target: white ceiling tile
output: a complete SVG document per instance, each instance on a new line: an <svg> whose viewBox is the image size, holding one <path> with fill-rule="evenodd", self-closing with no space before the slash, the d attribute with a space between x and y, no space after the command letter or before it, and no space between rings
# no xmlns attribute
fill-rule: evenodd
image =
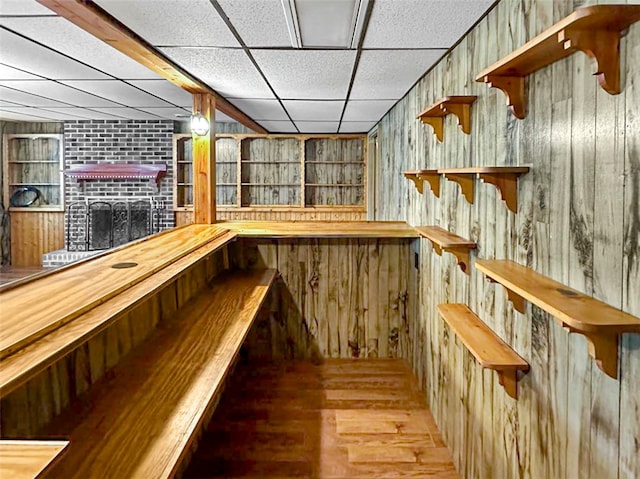
<svg viewBox="0 0 640 479"><path fill-rule="evenodd" d="M136 1L126 0L96 0L97 4L153 45L172 46L239 46L237 41L209 0L140 0Z"/></svg>
<svg viewBox="0 0 640 479"><path fill-rule="evenodd" d="M356 55L356 51L300 50L252 50L251 52L270 83L281 98L292 99L344 99L347 92Z"/></svg>
<svg viewBox="0 0 640 479"><path fill-rule="evenodd" d="M229 101L236 106L246 114L255 120L288 120L287 114L280 104L277 100L253 99L230 99Z"/></svg>
<svg viewBox="0 0 640 479"><path fill-rule="evenodd" d="M375 0L363 46L365 48L449 48L481 17L494 2L493 0Z"/></svg>
<svg viewBox="0 0 640 479"><path fill-rule="evenodd" d="M34 74L53 79L100 79L109 77L93 69L10 32L4 29L0 29L0 58L2 63Z"/></svg>
<svg viewBox="0 0 640 479"><path fill-rule="evenodd" d="M98 97L52 81L0 81L0 86L5 86L16 89L20 89L23 91L62 102L77 106L94 107L102 106L104 107L117 106L112 102Z"/></svg>
<svg viewBox="0 0 640 479"><path fill-rule="evenodd" d="M126 106L135 107L166 107L171 106L164 101L119 80L109 80L105 81L63 81L64 84L73 87Z"/></svg>
<svg viewBox="0 0 640 479"><path fill-rule="evenodd" d="M335 100L329 101L316 101L294 100L286 100L282 102L294 121L300 120L313 121L329 121L334 122L339 121L344 105L344 101Z"/></svg>
<svg viewBox="0 0 640 479"><path fill-rule="evenodd" d="M42 108L31 108L23 107L21 108L13 108L12 111L25 111L30 110L34 112L34 114L39 114L60 120L69 119L120 119L120 117L102 112L95 111L90 109L77 107L68 107L56 108L52 107Z"/></svg>
<svg viewBox="0 0 640 479"><path fill-rule="evenodd" d="M44 107L50 106L55 107L64 107L69 105L51 99L38 96L11 88L18 88L26 82L22 82L14 81L10 83L11 89L0 85L0 98L4 100L25 106ZM49 84L45 80L42 84ZM1 83L9 83L7 82L0 82Z"/></svg>
<svg viewBox="0 0 640 479"><path fill-rule="evenodd" d="M292 47L281 0L218 0L221 6L233 25L240 35L247 46L252 47Z"/></svg>
<svg viewBox="0 0 640 479"><path fill-rule="evenodd" d="M380 51L363 51L355 78L350 99L400 99L408 90L443 54L445 50L382 50Z"/></svg>
<svg viewBox="0 0 640 479"><path fill-rule="evenodd" d="M26 80L41 79L43 78L20 70L13 68L9 66L0 64L0 80Z"/></svg>
<svg viewBox="0 0 640 479"><path fill-rule="evenodd" d="M184 115L190 116L191 111L181 108L175 107L151 108L141 107L139 109L163 118L178 121L185 118Z"/></svg>
<svg viewBox="0 0 640 479"><path fill-rule="evenodd" d="M24 114L12 112L8 112L0 109L0 120L19 121L50 121L51 119L45 117L33 115Z"/></svg>
<svg viewBox="0 0 640 479"><path fill-rule="evenodd" d="M343 121L340 126L339 133L366 133L370 130L375 126L377 122L365 122L357 121L347 122Z"/></svg>
<svg viewBox="0 0 640 479"><path fill-rule="evenodd" d="M215 113L215 120L216 122L229 123L237 123L237 121L220 111L216 110Z"/></svg>
<svg viewBox="0 0 640 479"><path fill-rule="evenodd" d="M35 0L0 0L0 15L54 15L52 11L40 4Z"/></svg>
<svg viewBox="0 0 640 479"><path fill-rule="evenodd" d="M166 80L162 79L158 79L156 80L132 80L127 82L169 102L177 106L191 108L193 103L193 95L189 92Z"/></svg>
<svg viewBox="0 0 640 479"><path fill-rule="evenodd" d="M274 98L269 88L243 50L237 50L206 48L160 48L164 53L181 66L206 83L223 96L233 98Z"/></svg>
<svg viewBox="0 0 640 479"><path fill-rule="evenodd" d="M258 122L262 126L271 133L297 133L295 125L290 121L285 121L263 120Z"/></svg>
<svg viewBox="0 0 640 479"><path fill-rule="evenodd" d="M144 119L157 120L162 119L159 117L151 113L131 108L123 107L99 107L91 109L100 112L129 119Z"/></svg>
<svg viewBox="0 0 640 479"><path fill-rule="evenodd" d="M22 107L10 108L4 107L3 110L9 112L25 115L37 116L48 119L60 121L67 120L87 119L85 116L81 116L72 108L64 108L51 110L47 109L35 108Z"/></svg>
<svg viewBox="0 0 640 479"><path fill-rule="evenodd" d="M339 123L338 121L334 122L304 121L295 121L296 125L301 133L336 133L338 129Z"/></svg>
<svg viewBox="0 0 640 479"><path fill-rule="evenodd" d="M102 41L61 17L42 17L38 18L0 18L0 24L12 30L64 54L116 77L127 79L141 78L158 79L159 75ZM74 78L69 75L64 78Z"/></svg>
<svg viewBox="0 0 640 479"><path fill-rule="evenodd" d="M377 121L394 105L397 100L350 100L346 107L343 121Z"/></svg>

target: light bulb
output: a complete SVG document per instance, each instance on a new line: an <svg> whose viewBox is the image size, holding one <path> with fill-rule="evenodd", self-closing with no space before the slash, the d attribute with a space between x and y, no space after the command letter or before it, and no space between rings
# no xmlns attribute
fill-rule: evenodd
<svg viewBox="0 0 640 479"><path fill-rule="evenodd" d="M209 131L209 122L205 116L204 117L201 113L197 113L191 116L191 129L193 133L199 136L205 136Z"/></svg>

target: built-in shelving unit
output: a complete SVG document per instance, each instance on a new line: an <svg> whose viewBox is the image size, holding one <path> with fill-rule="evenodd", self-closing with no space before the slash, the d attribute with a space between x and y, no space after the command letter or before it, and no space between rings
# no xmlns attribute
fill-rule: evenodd
<svg viewBox="0 0 640 479"><path fill-rule="evenodd" d="M571 332L579 333L585 336L589 345L589 352L600 369L613 378L617 378L618 350L619 335L626 332L640 332L640 319L583 294L517 263L507 260L477 260L474 265L492 281L502 284L507 290L509 300L513 303L515 309L524 314L526 300L554 316Z"/></svg>
<svg viewBox="0 0 640 479"><path fill-rule="evenodd" d="M471 104L478 98L475 96L448 96L443 98L419 114L417 118L421 120L423 123L428 124L432 127L438 141L442 142L444 138L444 119L448 114L452 114L456 116L458 120L458 124L464 133L470 134L471 130Z"/></svg>
<svg viewBox="0 0 640 479"><path fill-rule="evenodd" d="M265 209L274 207L294 209L313 208L348 208L354 210L365 209L366 135L269 135L247 134L221 134L216 137L216 206L231 210ZM179 211L192 209L193 200L191 134L175 134L174 139L174 210Z"/></svg>
<svg viewBox="0 0 640 479"><path fill-rule="evenodd" d="M482 367L497 371L500 383L512 398L517 399L517 391L518 371L527 372L529 368L529 364L487 326L466 304L438 304L439 313Z"/></svg>
<svg viewBox="0 0 640 479"><path fill-rule="evenodd" d="M439 169L438 173L443 174L448 180L453 181L459 184L463 195L471 205L474 201L474 186L476 177L487 183L493 184L499 191L509 210L517 214L517 180L519 176L525 174L529 171L529 167L516 167L500 166L498 167L479 167L461 168Z"/></svg>
<svg viewBox="0 0 640 479"><path fill-rule="evenodd" d="M524 119L526 115L525 77L536 71L578 51L582 51L595 61L598 80L602 88L610 94L620 94L620 40L629 26L640 19L640 5L595 5L580 8L496 63L482 71L476 76L476 81L484 82L503 91L507 97L507 102L516 118Z"/></svg>
<svg viewBox="0 0 640 479"><path fill-rule="evenodd" d="M5 207L14 211L18 210L31 211L63 211L64 185L64 178L62 172L64 167L63 150L63 136L59 134L4 134L3 139L3 161L4 201ZM11 206L11 198L15 193L17 197L24 193L35 196L35 191L27 192L28 187L32 190L37 189L39 196L30 206Z"/></svg>
<svg viewBox="0 0 640 479"><path fill-rule="evenodd" d="M420 226L415 228L420 235L430 240L437 254L441 255L443 251L449 252L455 256L459 266L463 272L470 274L470 250L477 248L477 244L470 240L463 238L448 231L438 226Z"/></svg>

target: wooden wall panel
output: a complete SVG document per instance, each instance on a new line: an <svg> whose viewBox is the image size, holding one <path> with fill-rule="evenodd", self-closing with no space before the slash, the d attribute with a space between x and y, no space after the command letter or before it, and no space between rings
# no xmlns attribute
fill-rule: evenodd
<svg viewBox="0 0 640 479"><path fill-rule="evenodd" d="M362 209L312 209L308 208L302 209L284 209L260 209L232 210L218 209L216 217L218 221L226 221L235 220L244 221L248 220L265 221L273 220L276 221L365 221L367 216L366 212ZM175 211L176 226L181 226L186 224L190 224L193 220L193 215L192 211Z"/></svg>
<svg viewBox="0 0 640 479"><path fill-rule="evenodd" d="M248 340L250 355L272 359L308 358L318 360L323 358L396 357L407 354L409 314L417 292L409 280L411 268L411 241L392 239L287 239L278 240L240 239L233 247L233 258L239 268L277 268L281 276L278 286L259 317L256 327Z"/></svg>
<svg viewBox="0 0 640 479"><path fill-rule="evenodd" d="M48 252L64 248L64 212L21 212L15 211L10 213L11 237L11 265L16 266L42 266L42 255Z"/></svg>
<svg viewBox="0 0 640 479"><path fill-rule="evenodd" d="M168 320L224 268L223 251L219 251L198 262L152 297L121 314L108 328L74 350L21 387L11 393L0 401L0 436L4 438L38 438L40 433L51 420L72 404L74 400L98 381L130 351L147 338L156 328L158 324Z"/></svg>
<svg viewBox="0 0 640 479"><path fill-rule="evenodd" d="M640 24L633 25L621 45L623 92L613 97L602 90L592 74L594 66L581 52L539 71L528 78L528 114L524 120L516 120L507 109L503 92L473 81L477 73L581 6L607 2L594 0L502 1L427 75L382 120L376 130L381 163L372 167L386 183L377 193L374 212L377 220L406 220L413 225L436 224L479 243L473 257L512 259L640 318L640 125L636 111L640 101L640 70L636 59L640 54ZM513 310L502 287L489 284L472 266L470 277L461 273L450 255L437 256L427 240L420 241L418 314L409 316L407 359L411 361L459 471L466 478L582 478L627 479L640 477L640 418L640 334L622 335L619 380L612 380L593 364L583 337L568 334L553 317L530 305L524 315ZM518 402L505 395L494 374L478 367L436 312L438 302L465 302L531 365L531 371L520 381ZM477 181L474 205L465 202L456 184L444 181L439 199L428 190L421 196L401 174L402 170L475 165L531 165L531 172L519 180L519 214L509 213L493 187ZM423 109L445 95L478 95L472 110L472 135L460 133L454 118L447 117L445 142L438 144L431 129L414 118Z"/></svg>

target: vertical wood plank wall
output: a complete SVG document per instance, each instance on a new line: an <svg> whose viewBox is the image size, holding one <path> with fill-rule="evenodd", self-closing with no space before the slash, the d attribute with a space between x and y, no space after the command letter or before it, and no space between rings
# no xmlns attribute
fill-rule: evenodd
<svg viewBox="0 0 640 479"><path fill-rule="evenodd" d="M117 316L109 327L72 351L54 364L0 401L0 436L4 438L19 438L32 437L39 438L46 425L63 411L73 404L75 399L87 391L135 347L142 342L164 321L170 320L176 312L207 285L219 273L224 269L224 252L218 251L199 261L154 295Z"/></svg>
<svg viewBox="0 0 640 479"><path fill-rule="evenodd" d="M383 118L377 129L381 175L385 186L377 191L373 220L406 220L413 225L436 224L478 242L477 257L511 259L640 318L640 40L640 24L633 25L621 44L623 92L613 97L598 87L591 62L581 52L541 70L528 77L528 114L525 120L516 120L508 111L503 93L473 80L477 73L571 13L575 8L599 2L576 0L503 0L428 74ZM435 417L460 472L466 478L632 479L640 477L640 334L622 335L618 381L606 376L592 363L584 337L566 333L554 318L529 305L525 316L513 310L502 287L490 284L471 266L471 277L460 272L452 255L436 256L428 240L421 240L418 314L409 318L410 360L420 378ZM531 364L531 370L519 384L518 402L507 396L492 371L482 371L437 314L436 305L443 302L464 302ZM470 166L474 165L531 165L531 172L520 179L517 216L508 211L492 186L477 181L474 206L465 202L456 184L443 180L441 198L437 198L426 188L423 196L400 173L408 169ZM445 119L445 143L438 143L431 129L414 118L423 109L445 95L479 95L472 109L472 135L462 134L451 115Z"/></svg>
<svg viewBox="0 0 640 479"><path fill-rule="evenodd" d="M240 239L232 247L232 257L238 268L277 268L281 276L277 287L270 294L247 341L249 354L256 358L267 359L306 359L372 357L391 358L409 356L408 347L407 328L416 296L415 284L409 280L411 265L411 240L401 239Z"/></svg>

